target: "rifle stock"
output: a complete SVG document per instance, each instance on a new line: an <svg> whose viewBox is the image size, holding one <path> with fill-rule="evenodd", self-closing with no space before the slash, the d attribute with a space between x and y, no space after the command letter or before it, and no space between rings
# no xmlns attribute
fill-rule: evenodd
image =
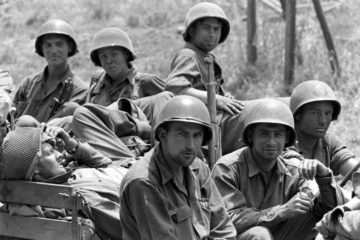
<svg viewBox="0 0 360 240"><path fill-rule="evenodd" d="M53 102L54 102L51 109L48 119L49 120L54 116L59 109L68 99L71 95L73 85L72 78L73 77L70 77L65 80L60 92L59 91L59 95L56 97L54 97Z"/></svg>
<svg viewBox="0 0 360 240"><path fill-rule="evenodd" d="M212 55L208 57L204 58L204 60L208 65L209 81L207 84L207 106L209 111L210 117L211 125L213 136L212 140L209 142L208 149L209 154L208 159L208 163L211 170L216 162L221 156L222 152L221 145L221 130L218 125L216 118L217 114L216 103L216 91L217 83L214 76L213 60Z"/></svg>

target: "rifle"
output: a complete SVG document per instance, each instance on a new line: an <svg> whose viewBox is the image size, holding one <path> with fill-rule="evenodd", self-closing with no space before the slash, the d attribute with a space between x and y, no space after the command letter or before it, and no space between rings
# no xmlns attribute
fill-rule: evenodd
<svg viewBox="0 0 360 240"><path fill-rule="evenodd" d="M210 170L221 156L222 154L221 143L221 130L217 124L216 117L217 113L216 104L216 89L217 83L215 79L214 72L213 61L213 57L210 55L209 57L205 57L204 60L208 65L209 80L207 83L207 106L210 114L210 118L213 137L208 146L208 162Z"/></svg>
<svg viewBox="0 0 360 240"><path fill-rule="evenodd" d="M54 102L51 109L48 119L49 120L53 117L60 107L68 100L71 95L73 84L72 77L70 77L65 80L63 85L57 97L54 97L53 102Z"/></svg>
<svg viewBox="0 0 360 240"><path fill-rule="evenodd" d="M341 186L339 187L344 187L346 183L350 180L354 172L358 170L360 167L360 159L357 160L359 160L352 168L344 177L341 181L339 185Z"/></svg>

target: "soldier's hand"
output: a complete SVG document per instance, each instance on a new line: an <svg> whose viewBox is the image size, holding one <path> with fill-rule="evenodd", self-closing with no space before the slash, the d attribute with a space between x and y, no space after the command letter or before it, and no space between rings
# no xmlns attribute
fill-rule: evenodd
<svg viewBox="0 0 360 240"><path fill-rule="evenodd" d="M313 207L313 201L304 194L303 193L299 193L295 195L289 200L289 201L281 206L282 214L286 217L284 218L289 219L299 215L300 214L304 214L310 211Z"/></svg>
<svg viewBox="0 0 360 240"><path fill-rule="evenodd" d="M234 115L238 114L242 111L244 107L244 103L242 101L235 99L223 96L219 96L218 94L217 99L217 109L220 110L224 111L232 115Z"/></svg>
<svg viewBox="0 0 360 240"><path fill-rule="evenodd" d="M43 130L43 131L50 136L54 137L55 138L61 138L64 142L65 146L66 145L70 142L71 138L70 136L63 128L55 126L44 125L44 123L43 122L41 126Z"/></svg>
<svg viewBox="0 0 360 240"><path fill-rule="evenodd" d="M300 173L300 177L307 179L312 179L315 177L323 177L328 175L331 171L330 169L326 167L323 163L315 159L303 159L300 163L298 167L299 173Z"/></svg>

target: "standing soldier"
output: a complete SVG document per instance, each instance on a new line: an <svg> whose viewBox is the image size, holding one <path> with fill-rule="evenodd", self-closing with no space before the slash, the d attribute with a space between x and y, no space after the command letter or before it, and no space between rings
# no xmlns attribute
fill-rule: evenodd
<svg viewBox="0 0 360 240"><path fill-rule="evenodd" d="M43 71L32 75L25 78L15 93L14 102L17 112L17 118L28 114L40 122L46 122L51 118L56 118L71 115L77 106L85 102L86 84L77 75L72 72L68 63L68 58L74 56L78 51L72 27L66 22L62 20L57 19L48 21L40 27L35 43L35 47L36 53L47 61L47 65ZM22 125L34 126L34 122L26 122L32 118L24 117L23 120L19 119L17 124Z"/></svg>
<svg viewBox="0 0 360 240"><path fill-rule="evenodd" d="M185 28L183 35L185 45L174 57L171 64L171 72L168 77L166 82L165 89L180 95L188 95L196 97L206 104L207 100L207 90L209 83L216 81L216 98L217 120L222 132L222 152L225 154L239 148L242 144L238 135L243 127L243 120L244 114L241 114L244 106L243 102L235 99L224 91L221 85L224 81L222 77L222 71L211 51L215 49L218 45L224 42L228 36L230 29L230 24L223 10L216 4L206 2L202 2L193 6L186 15ZM252 104L252 100L245 103ZM247 106L245 105L245 112Z"/></svg>
<svg viewBox="0 0 360 240"><path fill-rule="evenodd" d="M345 145L334 135L327 131L332 121L337 119L341 110L341 104L337 99L333 90L324 82L316 80L309 80L298 85L294 90L290 99L290 107L295 120L295 126L297 138L295 145L296 150L306 158L312 159L316 159L332 169L335 175L342 174L344 177L358 162L353 153L347 149Z"/></svg>
<svg viewBox="0 0 360 240"><path fill-rule="evenodd" d="M206 144L212 137L209 112L204 104L196 98L188 96L176 96L167 102L160 114L154 129L155 138L160 142L154 149L135 163L122 180L120 188L120 220L124 239L235 239L236 232L225 209L224 204L219 192L210 176L210 170L202 160L197 157L200 151L201 146Z"/></svg>
<svg viewBox="0 0 360 240"><path fill-rule="evenodd" d="M311 240L316 236L315 225L325 213L341 203L341 192L335 181L331 170L322 163L313 159L305 159L301 161L296 158L285 160L281 157L284 147L293 146L295 139L295 133L293 116L288 106L278 100L266 99L257 103L249 112L245 119L244 129L242 135L247 147L242 148L220 158L213 169L212 176L224 200L228 212L238 233L238 239L292 239ZM313 197L307 183L310 179L315 179L320 193Z"/></svg>
<svg viewBox="0 0 360 240"><path fill-rule="evenodd" d="M164 89L164 84L163 80L154 75L141 73L137 71L135 66L132 62L136 57L132 43L127 33L118 28L111 27L102 29L95 35L91 52L90 57L95 66L103 67L102 70L95 72L91 79L90 87L87 93L86 102L107 106L112 104L122 98L130 99L135 104L142 109L150 121L152 120L153 107L168 100L172 95L170 92L162 93Z"/></svg>

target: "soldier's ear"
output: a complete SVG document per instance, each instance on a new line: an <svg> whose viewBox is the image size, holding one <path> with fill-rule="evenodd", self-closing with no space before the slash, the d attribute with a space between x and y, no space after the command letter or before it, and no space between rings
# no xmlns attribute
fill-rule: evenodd
<svg viewBox="0 0 360 240"><path fill-rule="evenodd" d="M249 129L248 130L245 137L246 137L246 139L249 144L250 145L251 145L253 141L252 137L253 139L253 131L251 128Z"/></svg>
<svg viewBox="0 0 360 240"><path fill-rule="evenodd" d="M167 132L165 128L161 127L160 127L157 132L159 140L162 141L164 140Z"/></svg>

